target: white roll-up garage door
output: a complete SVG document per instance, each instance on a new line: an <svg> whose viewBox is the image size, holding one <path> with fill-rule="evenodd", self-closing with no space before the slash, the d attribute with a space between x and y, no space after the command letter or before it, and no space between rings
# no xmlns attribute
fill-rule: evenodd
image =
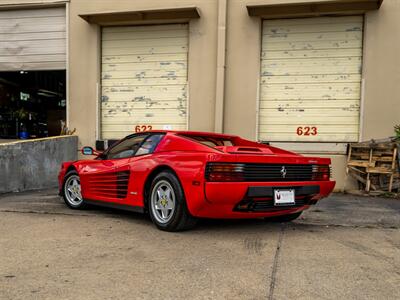
<svg viewBox="0 0 400 300"><path fill-rule="evenodd" d="M66 68L66 24L65 7L58 8L30 9L0 11L0 71L39 70L62 70Z"/></svg>
<svg viewBox="0 0 400 300"><path fill-rule="evenodd" d="M352 142L358 140L359 132L359 118L362 53L363 20L362 16L346 16L342 17L330 17L295 19L267 20L263 22L262 50L261 61L261 80L258 131L258 140L288 142L294 141L307 142Z"/></svg>
<svg viewBox="0 0 400 300"><path fill-rule="evenodd" d="M172 25L106 27L102 29L102 86L101 109L101 139L107 139L120 138L137 131L152 129L187 129L187 67L188 45L188 24L174 24Z"/></svg>

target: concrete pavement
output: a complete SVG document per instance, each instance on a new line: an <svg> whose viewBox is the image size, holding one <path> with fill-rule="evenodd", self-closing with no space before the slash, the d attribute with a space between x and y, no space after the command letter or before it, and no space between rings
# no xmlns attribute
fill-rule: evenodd
<svg viewBox="0 0 400 300"><path fill-rule="evenodd" d="M400 299L400 200L336 195L322 201L306 213L298 220L289 224L268 223L261 220L225 221L204 220L194 230L181 233L169 233L158 231L144 215L103 208L78 211L68 209L56 195L55 189L36 192L0 195L0 299Z"/></svg>

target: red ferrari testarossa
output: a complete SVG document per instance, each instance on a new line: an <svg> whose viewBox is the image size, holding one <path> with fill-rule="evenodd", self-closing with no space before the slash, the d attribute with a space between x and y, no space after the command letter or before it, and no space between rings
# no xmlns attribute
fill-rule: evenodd
<svg viewBox="0 0 400 300"><path fill-rule="evenodd" d="M150 131L130 135L116 143L101 154L90 147L83 147L82 154L97 155L94 159L63 163L59 175L59 185L60 193L69 207L75 209L82 208L88 204L108 206L149 213L152 220L159 229L170 231L177 231L190 228L196 224L197 218L258 218L263 217L280 221L290 221L299 217L302 211L328 195L334 188L335 182L330 180L330 159L303 156L267 145L243 139L233 135L184 131Z"/></svg>

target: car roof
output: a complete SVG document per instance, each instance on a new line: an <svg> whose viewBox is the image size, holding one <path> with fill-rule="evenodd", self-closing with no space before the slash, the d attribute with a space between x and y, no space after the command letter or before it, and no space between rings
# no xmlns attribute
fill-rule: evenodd
<svg viewBox="0 0 400 300"><path fill-rule="evenodd" d="M237 137L236 135L232 135L217 133L208 132L194 131L187 131L169 130L150 130L143 133L161 133L172 134L190 136L200 136L209 137L220 138L224 138L228 139Z"/></svg>

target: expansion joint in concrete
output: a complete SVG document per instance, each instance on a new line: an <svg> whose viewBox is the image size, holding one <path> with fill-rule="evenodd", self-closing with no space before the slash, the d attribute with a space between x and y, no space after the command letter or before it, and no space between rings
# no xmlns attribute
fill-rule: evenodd
<svg viewBox="0 0 400 300"><path fill-rule="evenodd" d="M285 230L286 227L284 223L281 224L281 229L279 235L275 253L274 258L271 276L269 292L268 297L269 300L273 300L274 298L274 293L276 282L276 278L280 253L281 248Z"/></svg>

